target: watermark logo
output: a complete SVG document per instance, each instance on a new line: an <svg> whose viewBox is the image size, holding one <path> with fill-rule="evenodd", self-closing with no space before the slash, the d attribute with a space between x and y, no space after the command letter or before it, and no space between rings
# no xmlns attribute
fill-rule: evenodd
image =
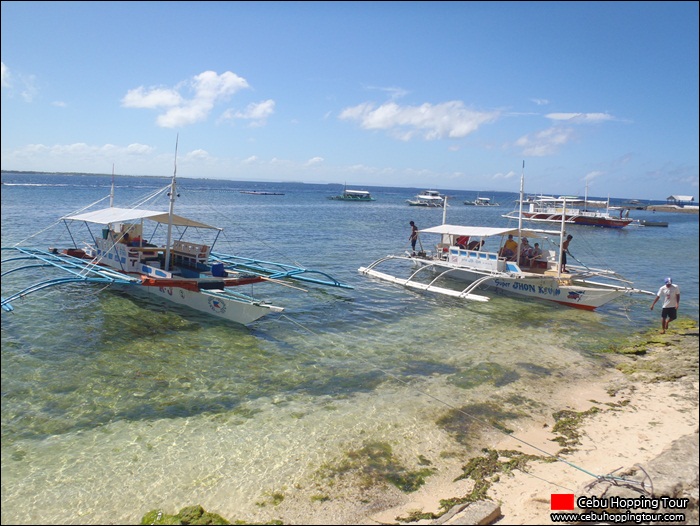
<svg viewBox="0 0 700 526"><path fill-rule="evenodd" d="M677 510L687 510L689 505L689 498L673 498L666 496L654 497L640 496L632 498L613 496L609 497L583 496L577 497L573 494L551 494L550 505L551 510L550 517L554 523L635 523L685 523L685 513L673 512ZM580 511L574 512L577 507Z"/></svg>

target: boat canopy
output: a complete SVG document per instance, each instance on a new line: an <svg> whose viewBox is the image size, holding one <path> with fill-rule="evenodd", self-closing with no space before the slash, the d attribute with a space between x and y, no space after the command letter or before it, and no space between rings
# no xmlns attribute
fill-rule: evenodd
<svg viewBox="0 0 700 526"><path fill-rule="evenodd" d="M444 234L451 235L475 237L489 237L506 235L511 234L515 235L537 237L537 234L554 234L558 235L559 231L548 230L528 229L508 228L485 227L477 226L465 226L445 224L441 224L430 228L419 230L420 233Z"/></svg>
<svg viewBox="0 0 700 526"><path fill-rule="evenodd" d="M103 209L74 215L65 216L60 219L64 220L83 221L92 223L103 224L126 222L143 219L148 219L156 222L165 224L169 223L169 215L167 212L146 210L142 209L130 209L113 207ZM212 226L180 216L172 214L172 224L178 226L204 228L218 230L222 230L221 228Z"/></svg>

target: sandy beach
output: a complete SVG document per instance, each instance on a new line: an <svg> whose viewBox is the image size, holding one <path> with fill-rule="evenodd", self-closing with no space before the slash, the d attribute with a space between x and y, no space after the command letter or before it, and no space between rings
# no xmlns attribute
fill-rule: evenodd
<svg viewBox="0 0 700 526"><path fill-rule="evenodd" d="M595 481L595 477L620 472L637 464L644 466L659 455L677 439L698 431L698 328L691 323L671 330L665 335L651 333L642 337L636 345L639 354L615 354L612 360L617 364L603 377L591 378L558 393L556 403L561 409L579 413L588 412L577 427L580 437L571 452L559 456L566 462L529 461L525 471L515 470L509 475L499 475L487 492L487 497L500 506L501 517L494 522L501 524L552 524L550 517L550 500L553 493L579 493L585 485ZM463 480L452 485L445 483L437 487L429 485L400 505L366 518L362 524L398 524L396 518L419 512L440 513L440 500L456 496L466 487ZM541 455L540 451L555 451L557 434L553 430L556 422L553 418L535 423L514 433L516 438L506 438L494 449L519 451L531 455ZM414 521L418 524L442 523L439 519Z"/></svg>

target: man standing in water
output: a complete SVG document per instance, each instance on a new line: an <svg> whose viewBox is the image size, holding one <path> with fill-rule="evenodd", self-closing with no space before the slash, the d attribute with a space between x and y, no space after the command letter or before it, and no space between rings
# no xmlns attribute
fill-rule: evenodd
<svg viewBox="0 0 700 526"><path fill-rule="evenodd" d="M669 323L677 318L677 312L680 302L680 290L679 286L673 284L671 278L667 277L665 280L665 284L659 290L656 297L651 305L650 310L653 310L654 306L661 296L663 298L662 305L662 327L661 334L664 334L668 328Z"/></svg>
<svg viewBox="0 0 700 526"><path fill-rule="evenodd" d="M415 255L415 248L418 237L418 231L417 227L414 222L415 221L410 221L411 231L411 235L410 233L409 239L411 243L413 255Z"/></svg>
<svg viewBox="0 0 700 526"><path fill-rule="evenodd" d="M569 249L569 244L573 237L572 235L568 235L566 239L562 244L561 265L561 272L563 273L567 272L566 268L567 260L567 252L570 256Z"/></svg>

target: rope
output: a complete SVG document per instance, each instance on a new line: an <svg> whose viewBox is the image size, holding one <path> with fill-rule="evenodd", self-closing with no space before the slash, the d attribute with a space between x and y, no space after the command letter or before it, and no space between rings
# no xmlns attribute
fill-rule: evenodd
<svg viewBox="0 0 700 526"><path fill-rule="evenodd" d="M644 481L637 481L611 475L620 468L610 473L603 475L597 475L579 466L509 433L489 422L469 414L461 409L448 402L429 393L413 386L407 381L393 373L379 367L367 360L353 354L352 359L358 359L365 364L378 371L406 387L415 391L469 418L473 421L485 426L489 427L510 438L541 453L546 456L552 458L584 473L595 479L590 485L603 481L607 481L613 483L621 482L628 487L638 485L642 487L642 491L647 492L644 488ZM315 336L327 339L330 344L335 346L333 341L325 335L320 334L292 319L287 314L282 314L280 317L285 319L302 330L306 331ZM301 353L316 358L309 353L301 350ZM547 481L545 481L551 484L557 486L557 484Z"/></svg>

